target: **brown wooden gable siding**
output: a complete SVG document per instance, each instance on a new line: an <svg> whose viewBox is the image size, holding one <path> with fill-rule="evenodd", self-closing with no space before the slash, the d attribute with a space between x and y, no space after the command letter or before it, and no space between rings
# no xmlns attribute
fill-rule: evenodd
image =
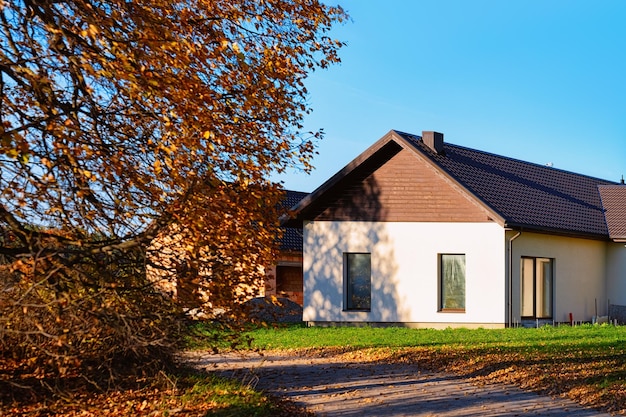
<svg viewBox="0 0 626 417"><path fill-rule="evenodd" d="M483 222L490 221L490 213L429 164L408 150L403 149L377 169L343 186L335 200L328 203L328 207L315 217L315 220L389 221L406 222Z"/></svg>

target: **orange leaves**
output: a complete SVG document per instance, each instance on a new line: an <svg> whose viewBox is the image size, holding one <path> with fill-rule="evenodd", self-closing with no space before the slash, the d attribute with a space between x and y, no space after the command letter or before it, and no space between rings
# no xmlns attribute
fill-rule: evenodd
<svg viewBox="0 0 626 417"><path fill-rule="evenodd" d="M22 164L27 164L31 157L29 144L19 132L11 128L10 123L6 122L0 125L0 155L7 155L9 158L17 160Z"/></svg>
<svg viewBox="0 0 626 417"><path fill-rule="evenodd" d="M153 168L154 166L154 171L156 175L160 175L162 171L162 165L159 159L157 159L154 161Z"/></svg>

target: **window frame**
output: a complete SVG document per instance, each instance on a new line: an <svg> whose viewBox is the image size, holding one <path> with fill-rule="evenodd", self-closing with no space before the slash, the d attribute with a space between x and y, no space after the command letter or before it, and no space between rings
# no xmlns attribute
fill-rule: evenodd
<svg viewBox="0 0 626 417"><path fill-rule="evenodd" d="M344 311L358 311L371 312L372 287L371 252L346 252L343 254L344 274ZM351 274L351 258L354 256L362 256L367 254L369 263L368 261L369 276L366 280L365 287L369 289L368 297L365 297L366 301L366 306L358 305L354 303L354 283L351 283L351 278L353 278Z"/></svg>
<svg viewBox="0 0 626 417"><path fill-rule="evenodd" d="M520 315L521 319L526 319L550 320L554 318L555 296L555 258L528 256L522 256L520 259L520 271L519 275L520 279ZM539 262L548 263L550 268L550 286L549 290L550 314L546 316L537 314L541 308L538 305L538 281L540 278L538 273L539 267ZM525 269L524 260L532 260L532 281L533 285L532 292L532 305L533 315L524 315L524 303L525 289L524 291L525 278L524 273ZM541 273L542 284L545 284L545 275ZM542 286L541 292L545 292L545 286ZM545 295L542 299L546 300Z"/></svg>
<svg viewBox="0 0 626 417"><path fill-rule="evenodd" d="M467 261L465 253L440 253L438 256L438 311L445 313L466 313L466 298L467 276ZM446 307L446 299L445 301L446 293L444 286L445 272L444 261L446 256L462 256L463 262L463 306L454 308L452 307Z"/></svg>

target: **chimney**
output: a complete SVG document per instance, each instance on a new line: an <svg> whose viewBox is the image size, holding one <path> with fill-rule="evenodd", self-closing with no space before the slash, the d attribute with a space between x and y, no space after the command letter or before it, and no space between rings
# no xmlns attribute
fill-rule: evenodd
<svg viewBox="0 0 626 417"><path fill-rule="evenodd" d="M443 137L444 137L443 133L436 132L432 131L422 131L422 139L425 145L426 145L437 154L443 154L444 149L443 147L444 141Z"/></svg>

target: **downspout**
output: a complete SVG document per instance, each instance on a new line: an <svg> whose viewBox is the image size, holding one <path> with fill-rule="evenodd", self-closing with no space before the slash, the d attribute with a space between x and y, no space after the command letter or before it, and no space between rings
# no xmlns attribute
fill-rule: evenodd
<svg viewBox="0 0 626 417"><path fill-rule="evenodd" d="M508 299L508 327L512 327L512 302L513 292L512 288L513 280L513 265L512 263L513 259L513 255L512 251L513 247L513 241L519 237L522 233L520 230L518 233L509 239L508 246L509 251L508 252L509 257L508 262L509 260L508 283L509 290Z"/></svg>

